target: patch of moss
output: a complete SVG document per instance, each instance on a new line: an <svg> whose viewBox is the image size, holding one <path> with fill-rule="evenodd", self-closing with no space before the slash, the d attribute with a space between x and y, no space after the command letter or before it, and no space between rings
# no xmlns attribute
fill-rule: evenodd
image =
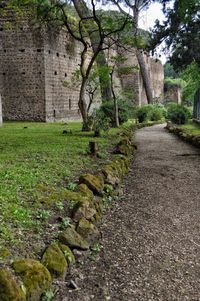
<svg viewBox="0 0 200 301"><path fill-rule="evenodd" d="M30 259L21 259L23 260L18 260L14 261L12 265L16 273L20 275L22 278L24 285L26 289L26 296L27 300L35 301L39 301L41 296L44 291L50 287L51 283L51 276L47 268L38 261Z"/></svg>
<svg viewBox="0 0 200 301"><path fill-rule="evenodd" d="M25 294L15 280L11 273L6 269L0 269L0 300L3 301L21 301L25 300Z"/></svg>
<svg viewBox="0 0 200 301"><path fill-rule="evenodd" d="M50 272L53 276L64 278L66 274L68 265L64 255L62 251L59 247L57 243L54 242L47 248L42 258L42 262Z"/></svg>
<svg viewBox="0 0 200 301"><path fill-rule="evenodd" d="M82 183L83 184L79 184L77 187L77 191L80 192L87 197L93 199L94 196L92 191L89 189L87 185Z"/></svg>
<svg viewBox="0 0 200 301"><path fill-rule="evenodd" d="M61 243L60 242L59 246L63 253L67 261L69 266L74 264L75 262L75 258L71 250L68 246L64 245Z"/></svg>
<svg viewBox="0 0 200 301"><path fill-rule="evenodd" d="M69 246L69 247L78 249L85 250L89 249L89 245L87 241L78 233L77 233L73 227L68 227L65 231L59 234L59 241L63 244Z"/></svg>
<svg viewBox="0 0 200 301"><path fill-rule="evenodd" d="M103 189L104 185L104 179L102 174L98 174L94 175L90 174L84 174L86 175L82 175L79 179L79 183L87 185L89 189L93 191L93 193L101 196L102 194Z"/></svg>
<svg viewBox="0 0 200 301"><path fill-rule="evenodd" d="M3 259L4 259L10 256L10 251L5 247L0 247L0 260Z"/></svg>

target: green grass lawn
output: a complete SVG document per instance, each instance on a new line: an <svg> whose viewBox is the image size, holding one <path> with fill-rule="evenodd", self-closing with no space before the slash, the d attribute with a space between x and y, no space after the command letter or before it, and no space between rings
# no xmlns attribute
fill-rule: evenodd
<svg viewBox="0 0 200 301"><path fill-rule="evenodd" d="M196 135L200 135L200 124L195 123L195 122L190 121L186 124L181 126L183 128L191 133L191 134Z"/></svg>
<svg viewBox="0 0 200 301"><path fill-rule="evenodd" d="M4 123L4 126L0 128L0 249L4 246L16 248L16 254L24 251L24 244L31 240L40 241L46 230L46 224L50 217L54 214L55 208L55 202L57 202L57 209L62 209L62 205L58 202L63 200L55 200L52 196L58 194L72 184L80 173L90 169L95 170L109 158L108 149L117 142L117 134L118 130L114 129L110 130L109 133L100 138L95 138L99 143L102 155L102 159L94 159L88 155L88 145L89 141L94 140L93 133L85 133L81 132L81 123L70 123L67 125L63 123L46 124L44 123L28 123ZM70 130L73 132L64 135L62 130Z"/></svg>

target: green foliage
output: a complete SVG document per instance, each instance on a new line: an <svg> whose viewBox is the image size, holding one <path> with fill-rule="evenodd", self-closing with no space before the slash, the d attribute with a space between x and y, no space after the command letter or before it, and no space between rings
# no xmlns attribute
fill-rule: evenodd
<svg viewBox="0 0 200 301"><path fill-rule="evenodd" d="M181 78L165 78L165 86L166 90L169 86L169 88L172 87L178 87L182 89L186 86L186 82Z"/></svg>
<svg viewBox="0 0 200 301"><path fill-rule="evenodd" d="M126 122L132 117L133 109L134 109L129 102L121 98L119 98L117 99L118 105L119 119L119 123L122 124ZM101 107L101 109L103 113L106 117L110 119L112 125L115 125L114 107L114 103L110 101L109 102L103 103Z"/></svg>
<svg viewBox="0 0 200 301"><path fill-rule="evenodd" d="M188 108L185 107L185 106L173 103L172 103L167 106L167 118L173 122L177 124L185 124L191 116L191 114Z"/></svg>
<svg viewBox="0 0 200 301"><path fill-rule="evenodd" d="M194 95L199 87L200 87L200 67L194 62L192 62L183 72L182 77L186 84L183 90L183 102L187 105L193 105Z"/></svg>
<svg viewBox="0 0 200 301"><path fill-rule="evenodd" d="M164 1L164 11L166 18L162 25L158 20L156 26L153 32L152 49L155 49L155 46L161 43L165 40L166 45L172 53L170 60L170 62L176 70L183 70L195 60L199 67L200 65L200 54L199 50L200 40L200 20L199 18L200 4L199 0L175 0L172 6L166 9L165 4L166 1Z"/></svg>
<svg viewBox="0 0 200 301"><path fill-rule="evenodd" d="M179 78L180 76L180 74L175 71L172 65L168 62L167 61L164 65L164 77L167 78L174 78L172 79L176 78Z"/></svg>
<svg viewBox="0 0 200 301"><path fill-rule="evenodd" d="M136 117L140 123L147 121L157 121L162 120L165 116L166 118L166 111L163 105L159 104L154 104L152 105L145 105L139 108L138 109L136 112Z"/></svg>

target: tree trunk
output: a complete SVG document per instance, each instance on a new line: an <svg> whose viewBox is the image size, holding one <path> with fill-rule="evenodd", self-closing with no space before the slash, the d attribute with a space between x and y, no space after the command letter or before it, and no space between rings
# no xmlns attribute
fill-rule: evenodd
<svg viewBox="0 0 200 301"><path fill-rule="evenodd" d="M114 89L113 83L113 79L114 67L111 73L110 72L111 83L111 87L112 93L114 104L114 114L115 126L118 127L119 127L119 115L118 104Z"/></svg>
<svg viewBox="0 0 200 301"><path fill-rule="evenodd" d="M147 65L146 65L142 51L142 48L141 50L136 48L136 55L140 69L143 82L147 98L148 105L149 104L153 103L153 98L151 82L149 77L148 72ZM137 39L138 35L138 29L139 11L139 1L138 4L135 0L135 4L132 9L133 9L133 34L136 39Z"/></svg>
<svg viewBox="0 0 200 301"><path fill-rule="evenodd" d="M87 84L87 80L86 78L82 78L82 81L79 96L79 101L78 105L80 110L83 121L82 131L90 131L90 129L88 124L88 120L87 103L85 97L85 92Z"/></svg>
<svg viewBox="0 0 200 301"><path fill-rule="evenodd" d="M101 92L102 101L104 102L109 100L112 98L111 85L109 79L107 80L109 81L105 81L99 76ZM78 14L81 19L90 17L90 12L84 0L73 0L73 3ZM94 52L95 52L99 44L100 39L98 29L95 33L94 28L97 26L95 22L92 31L88 31L93 51ZM102 66L107 66L107 62L106 60L105 53L102 51L100 55L97 56L96 61L99 71Z"/></svg>
<svg viewBox="0 0 200 301"><path fill-rule="evenodd" d="M153 103L153 97L151 83L149 78L148 71L146 63L144 59L144 55L143 54L140 50L136 49L136 55L139 65L143 82L147 98L148 105L149 104Z"/></svg>

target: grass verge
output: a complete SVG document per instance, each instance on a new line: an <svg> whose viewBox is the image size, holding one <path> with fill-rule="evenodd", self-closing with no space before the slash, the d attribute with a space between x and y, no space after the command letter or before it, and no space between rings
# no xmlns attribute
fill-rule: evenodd
<svg viewBox="0 0 200 301"><path fill-rule="evenodd" d="M99 138L93 138L93 132L85 133L81 132L81 123L71 123L67 124L61 123L50 124L38 123L28 123L16 122L14 123L5 123L0 130L0 260L1 258L1 249L7 247L12 250L13 255L22 255L27 256L28 253L38 253L43 247L41 239L46 236L48 241L48 234L54 232L54 226L51 220L56 211L57 215L61 214L64 206L60 197L66 188L74 189L75 185L76 176L89 169L92 170L98 169L100 165L110 158L109 150L118 140L117 133L120 129L112 129L106 134ZM90 140L95 140L99 142L101 155L101 159L93 158L88 155L88 144ZM67 134L62 133L67 130Z"/></svg>

